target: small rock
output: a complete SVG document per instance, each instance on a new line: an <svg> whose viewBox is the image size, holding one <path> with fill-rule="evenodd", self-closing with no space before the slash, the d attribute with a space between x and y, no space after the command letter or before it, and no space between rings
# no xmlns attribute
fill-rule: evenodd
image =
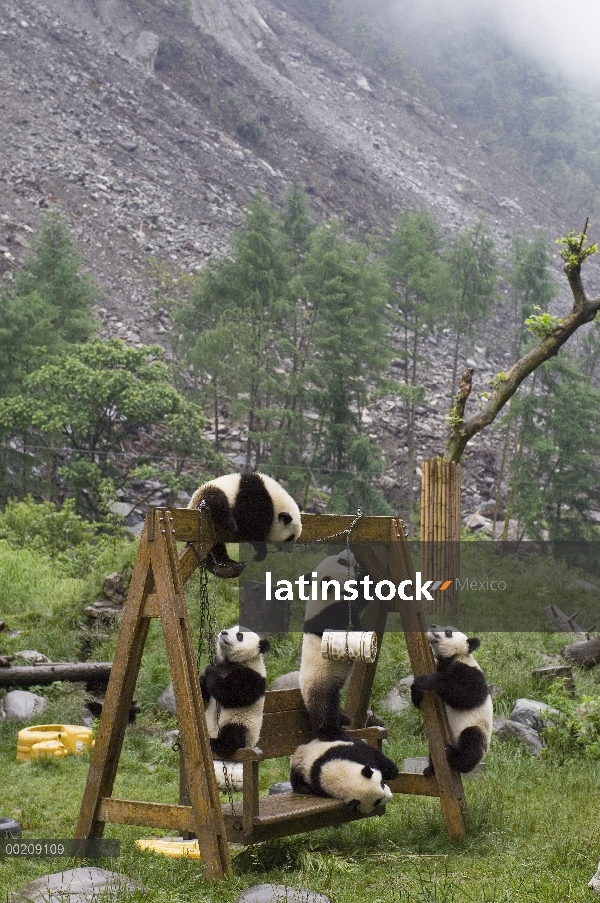
<svg viewBox="0 0 600 903"><path fill-rule="evenodd" d="M584 590L584 591L589 592L600 593L600 586L584 580L579 579L574 581L574 586Z"/></svg>
<svg viewBox="0 0 600 903"><path fill-rule="evenodd" d="M274 690L295 689L300 687L300 670L297 671L289 672L278 677L272 682L270 689Z"/></svg>
<svg viewBox="0 0 600 903"><path fill-rule="evenodd" d="M7 720L26 721L35 715L44 711L47 704L46 699L28 691L22 690L12 690L5 695L2 701L2 717Z"/></svg>
<svg viewBox="0 0 600 903"><path fill-rule="evenodd" d="M496 729L497 735L500 740L505 741L513 739L518 741L529 755L535 756L539 756L542 750L543 746L541 739L534 729L523 724L509 719L509 720L499 722Z"/></svg>
<svg viewBox="0 0 600 903"><path fill-rule="evenodd" d="M277 782L270 786L268 791L268 795L276 795L284 793L292 792L292 786L291 782L285 781L287 782Z"/></svg>
<svg viewBox="0 0 600 903"><path fill-rule="evenodd" d="M331 903L327 896L312 891L290 887L285 885L261 884L247 889L237 898L236 903Z"/></svg>
<svg viewBox="0 0 600 903"><path fill-rule="evenodd" d="M173 729L168 731L167 731L161 741L161 745L172 747L179 739L179 729Z"/></svg>
<svg viewBox="0 0 600 903"><path fill-rule="evenodd" d="M25 660L31 664L36 664L51 663L51 660L45 655L35 650L23 650L16 652L16 656L17 656Z"/></svg>
<svg viewBox="0 0 600 903"><path fill-rule="evenodd" d="M381 702L381 707L389 711L398 713L403 711L411 706L411 701L404 690L404 692L397 686L393 688Z"/></svg>
<svg viewBox="0 0 600 903"><path fill-rule="evenodd" d="M508 720L520 723L529 727L536 731L543 729L545 722L542 716L546 716L546 721L548 716L560 714L557 710L550 707L544 703L528 699L517 699Z"/></svg>
<svg viewBox="0 0 600 903"><path fill-rule="evenodd" d="M121 603L126 599L127 592L123 576L118 572L113 572L105 577L102 584L102 589L107 598L114 602Z"/></svg>
<svg viewBox="0 0 600 903"><path fill-rule="evenodd" d="M123 875L94 867L83 867L46 875L31 882L9 897L9 903L67 903L92 903L100 896L109 903L116 903L125 894L131 894L137 890L145 890L140 884Z"/></svg>
<svg viewBox="0 0 600 903"><path fill-rule="evenodd" d="M159 697L155 705L156 709L166 712L171 715L176 715L176 710L173 683L171 682Z"/></svg>

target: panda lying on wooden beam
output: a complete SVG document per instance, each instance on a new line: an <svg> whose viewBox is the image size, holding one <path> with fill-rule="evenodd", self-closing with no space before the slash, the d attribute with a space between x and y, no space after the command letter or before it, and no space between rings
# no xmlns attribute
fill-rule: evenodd
<svg viewBox="0 0 600 903"><path fill-rule="evenodd" d="M215 529L229 532L233 542L250 542L255 549L255 560L263 562L267 553L267 541L273 544L281 551L293 551L302 529L300 512L297 504L278 482L266 475L258 473L240 474L235 473L218 477L200 486L194 493L188 505L188 509L197 509L204 503ZM216 542L212 547L207 558L206 568L212 573L221 577L238 577L245 565L230 558L223 542Z"/></svg>

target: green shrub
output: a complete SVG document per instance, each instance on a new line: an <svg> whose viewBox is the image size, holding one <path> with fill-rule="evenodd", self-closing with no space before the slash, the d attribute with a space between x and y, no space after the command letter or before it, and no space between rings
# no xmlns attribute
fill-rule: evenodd
<svg viewBox="0 0 600 903"><path fill-rule="evenodd" d="M561 681L557 681L551 687L545 697L546 702L559 712L544 729L544 738L547 745L546 754L563 761L570 756L579 754L594 760L600 759L600 695L582 695L579 700L566 694Z"/></svg>
<svg viewBox="0 0 600 903"><path fill-rule="evenodd" d="M98 555L96 528L76 514L74 500L68 498L60 508L51 502L38 503L29 495L24 501L10 500L0 515L0 539L4 539L12 549L30 549L53 560L63 576L80 576L87 572Z"/></svg>
<svg viewBox="0 0 600 903"><path fill-rule="evenodd" d="M236 124L236 131L238 135L242 140L255 145L263 144L265 133L264 127L255 121L244 118Z"/></svg>

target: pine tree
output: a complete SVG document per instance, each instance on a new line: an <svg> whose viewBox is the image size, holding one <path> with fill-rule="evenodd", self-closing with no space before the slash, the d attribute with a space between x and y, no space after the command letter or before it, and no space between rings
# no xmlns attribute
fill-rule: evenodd
<svg viewBox="0 0 600 903"><path fill-rule="evenodd" d="M97 328L98 324L92 312L92 306L99 296L99 289L89 274L82 274L83 255L75 249L67 224L59 214L52 212L45 215L40 232L32 248L32 252L26 259L22 270L17 272L14 282L15 295L22 297L37 293L52 311L51 324L57 338L67 343L79 342L89 338Z"/></svg>
<svg viewBox="0 0 600 903"><path fill-rule="evenodd" d="M363 504L370 513L389 513L389 507L379 492L372 487L373 480L384 470L380 449L362 433L362 416L372 392L381 386L391 355L386 316L387 287L380 264L373 259L366 244L346 239L339 224L328 224L314 231L306 261L305 280L308 296L318 309L314 330L314 357L307 374L313 385L312 404L319 416L313 443L312 466L323 471L333 491L331 507L336 511L348 512Z"/></svg>
<svg viewBox="0 0 600 903"><path fill-rule="evenodd" d="M592 386L579 361L571 352L543 364L537 371L539 391L520 398L515 402L522 419L522 452L514 478L514 508L524 531L533 538L542 538L546 534L551 541L588 539L598 539L600 532L587 516L597 485L596 461L600 452L600 431L598 427L598 412L600 405L600 391Z"/></svg>
<svg viewBox="0 0 600 903"><path fill-rule="evenodd" d="M495 298L495 288L497 276L497 264L495 248L493 240L486 231L482 221L467 229L458 235L448 252L449 274L450 279L448 288L447 321L454 335L454 347L450 397L454 399L457 383L458 361L461 344L465 337L472 336L474 326L486 318L491 311Z"/></svg>
<svg viewBox="0 0 600 903"><path fill-rule="evenodd" d="M405 472L407 485L406 509L409 515L413 513L415 505L413 486L415 468L416 404L424 399L424 389L417 382L420 342L424 335L439 323L443 314L443 298L449 279L447 264L440 256L441 240L436 223L428 212L408 211L398 219L394 233L386 248L385 270L390 286L392 299L401 308L397 321L402 331L403 339L402 355L405 387L404 402L406 421L406 442L408 449Z"/></svg>

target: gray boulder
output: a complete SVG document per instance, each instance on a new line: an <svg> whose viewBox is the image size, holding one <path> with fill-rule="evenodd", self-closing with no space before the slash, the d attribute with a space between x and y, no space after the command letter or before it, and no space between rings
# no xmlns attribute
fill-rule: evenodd
<svg viewBox="0 0 600 903"><path fill-rule="evenodd" d="M540 731L551 718L550 716L559 714L557 710L550 707L547 704L533 700L523 698L517 699L509 718L511 721L520 723L534 729L536 731Z"/></svg>
<svg viewBox="0 0 600 903"><path fill-rule="evenodd" d="M505 741L512 739L518 741L529 755L535 756L539 756L543 747L542 741L536 731L532 728L524 724L509 719L498 723L496 729L497 735L500 740Z"/></svg>
<svg viewBox="0 0 600 903"><path fill-rule="evenodd" d="M140 34L135 43L134 48L134 54L137 59L144 64L149 73L153 73L160 42L158 35L151 31L144 30Z"/></svg>
<svg viewBox="0 0 600 903"><path fill-rule="evenodd" d="M102 869L90 867L83 867L46 875L31 882L9 897L9 903L94 903L102 894L102 900L106 903L115 903L122 900L124 895L143 889L140 884L120 874Z"/></svg>
<svg viewBox="0 0 600 903"><path fill-rule="evenodd" d="M411 700L408 694L396 685L381 702L381 707L387 711L399 713L403 711L411 706Z"/></svg>
<svg viewBox="0 0 600 903"><path fill-rule="evenodd" d="M21 650L16 653L16 656L23 659L29 663L30 665L39 664L51 663L51 660L45 655L35 650Z"/></svg>
<svg viewBox="0 0 600 903"><path fill-rule="evenodd" d="M294 671L281 675L274 680L270 686L271 690L295 689L300 687L300 670Z"/></svg>
<svg viewBox="0 0 600 903"><path fill-rule="evenodd" d="M25 721L38 714L43 712L47 705L46 699L28 691L22 690L12 690L5 695L2 701L2 717L8 720Z"/></svg>
<svg viewBox="0 0 600 903"><path fill-rule="evenodd" d="M156 709L163 711L171 715L176 715L176 708L173 684L172 681L165 689L161 695L160 695L155 704Z"/></svg>
<svg viewBox="0 0 600 903"><path fill-rule="evenodd" d="M261 884L247 889L237 898L236 903L330 903L329 897L312 891L290 887L285 885Z"/></svg>
<svg viewBox="0 0 600 903"><path fill-rule="evenodd" d="M292 792L292 787L291 782L287 781L282 782L277 782L270 786L268 791L268 795L276 795L284 793Z"/></svg>

